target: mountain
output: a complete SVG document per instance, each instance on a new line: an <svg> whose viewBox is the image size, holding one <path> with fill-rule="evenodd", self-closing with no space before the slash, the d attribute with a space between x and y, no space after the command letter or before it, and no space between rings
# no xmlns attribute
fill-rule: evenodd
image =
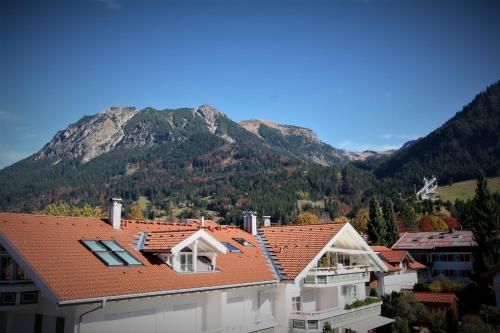
<svg viewBox="0 0 500 333"><path fill-rule="evenodd" d="M376 168L375 173L379 178L396 178L407 184L420 184L423 177L436 176L441 184L445 184L475 178L480 171L484 172L487 176L500 176L500 80L479 94L459 112L439 128L423 138L407 143L390 158Z"/></svg>
<svg viewBox="0 0 500 333"><path fill-rule="evenodd" d="M265 120L246 120L239 123L245 129L262 139L269 146L275 149L285 151L298 158L304 160L322 165L332 165L345 163L350 159L350 155L346 151L335 148L321 141L313 131L309 129L297 126L277 124L273 122Z"/></svg>
<svg viewBox="0 0 500 333"><path fill-rule="evenodd" d="M157 110L152 108L113 107L91 116L86 116L55 135L53 139L34 155L0 171L0 210L17 211L32 211L58 200L64 200L76 205L86 202L96 205L104 203L107 197L121 196L127 204L144 196L150 201L150 214L168 214L172 211L206 209L218 212L230 222L243 209L254 209L260 212L274 215L274 220L288 221L287 215L296 210L297 200L306 198L312 202L335 201L353 205L364 200L366 191L375 180L368 172L348 166L349 155L324 143L310 129L261 121L246 121L240 125L212 107L205 105L196 108L189 108Z"/></svg>

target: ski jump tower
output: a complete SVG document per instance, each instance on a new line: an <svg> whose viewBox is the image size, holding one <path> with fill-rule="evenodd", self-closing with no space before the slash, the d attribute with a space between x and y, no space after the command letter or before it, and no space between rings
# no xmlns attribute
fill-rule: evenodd
<svg viewBox="0 0 500 333"><path fill-rule="evenodd" d="M418 197L419 197L423 200L428 199L433 200L437 197L435 191L438 186L436 177L433 176L432 179L429 180L424 177L423 179L424 183L424 186L416 193Z"/></svg>

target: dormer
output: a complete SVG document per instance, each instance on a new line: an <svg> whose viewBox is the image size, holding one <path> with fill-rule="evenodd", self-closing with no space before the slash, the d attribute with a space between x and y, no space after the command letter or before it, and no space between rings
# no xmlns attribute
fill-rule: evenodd
<svg viewBox="0 0 500 333"><path fill-rule="evenodd" d="M224 254L228 251L225 246L203 229L192 229L190 230L162 231L156 231L150 232L145 235L144 243L141 247L141 252L154 254L160 258L175 271L181 273L191 273L210 272L217 271L216 260L218 254Z"/></svg>

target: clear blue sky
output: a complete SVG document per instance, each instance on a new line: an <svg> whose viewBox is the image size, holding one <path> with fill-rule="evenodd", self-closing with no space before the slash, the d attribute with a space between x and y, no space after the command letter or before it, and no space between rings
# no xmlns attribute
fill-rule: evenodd
<svg viewBox="0 0 500 333"><path fill-rule="evenodd" d="M312 128L325 141L334 146L350 150L396 148L409 139L425 135L454 115L479 92L500 78L500 1L334 1L237 1L150 1L128 0L41 1L2 0L0 6L0 168L36 152L60 130L82 117L114 105L164 108L211 104L237 121L252 118L262 118Z"/></svg>

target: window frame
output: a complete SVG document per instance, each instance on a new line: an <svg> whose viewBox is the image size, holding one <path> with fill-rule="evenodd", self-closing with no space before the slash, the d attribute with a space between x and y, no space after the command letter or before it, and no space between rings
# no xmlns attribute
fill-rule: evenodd
<svg viewBox="0 0 500 333"><path fill-rule="evenodd" d="M239 249L229 242L222 242L222 243L230 253L243 253L243 251Z"/></svg>
<svg viewBox="0 0 500 333"><path fill-rule="evenodd" d="M246 247L253 247L254 245L245 239L241 237L233 237L232 239L238 243L239 244Z"/></svg>
<svg viewBox="0 0 500 333"><path fill-rule="evenodd" d="M143 266L143 263L132 254L119 243L115 240L105 240L85 239L81 239L80 243L95 256L108 267L138 266ZM131 258L137 262L132 263L128 260L124 258L119 254L124 253L131 257ZM108 255L118 263L112 263L104 257L103 253L110 254ZM96 250L95 246L90 245L90 241L97 245L101 248L97 249Z"/></svg>

